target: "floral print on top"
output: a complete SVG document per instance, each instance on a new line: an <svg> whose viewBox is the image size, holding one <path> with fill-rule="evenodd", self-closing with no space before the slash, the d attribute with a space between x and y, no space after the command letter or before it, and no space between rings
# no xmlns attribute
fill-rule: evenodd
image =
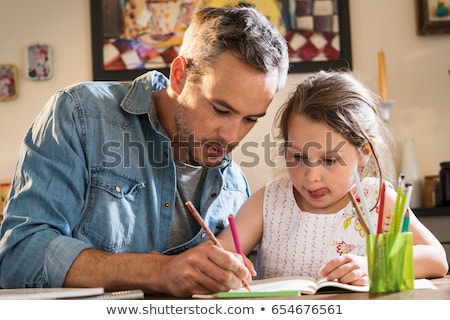
<svg viewBox="0 0 450 320"><path fill-rule="evenodd" d="M333 214L318 214L302 211L295 201L292 182L286 177L269 182L266 186L264 198L263 213L264 226L262 239L259 245L256 266L258 279L285 276L307 276L317 278L319 270L330 260L343 254L350 253L362 256L366 254L366 234L350 201L343 209ZM362 184L369 208L373 207L378 200L379 194L379 180L375 178L363 178ZM370 222L376 228L378 212L378 207L370 212ZM356 195L356 201L360 203L359 195Z"/></svg>

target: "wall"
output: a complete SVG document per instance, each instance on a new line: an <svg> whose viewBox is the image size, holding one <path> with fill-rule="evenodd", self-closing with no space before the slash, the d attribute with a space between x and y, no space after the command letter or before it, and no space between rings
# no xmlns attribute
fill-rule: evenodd
<svg viewBox="0 0 450 320"><path fill-rule="evenodd" d="M41 0L37 1L21 0L10 1L6 0L0 0L0 36L1 42L0 63L13 63L19 67L19 95L16 100L0 103L0 182L9 179L13 172L21 141L26 131L51 94L58 89L72 83L92 79L91 72L92 67L91 58L89 0L66 1L50 0ZM28 80L25 75L25 54L27 46L36 43L49 44L53 49L54 71L51 79L46 81L38 81Z"/></svg>
<svg viewBox="0 0 450 320"><path fill-rule="evenodd" d="M450 35L416 36L415 4L413 0L350 0L351 32L354 74L373 90L378 91L377 52L382 48L386 55L389 98L395 100L392 110L390 123L398 143L396 162L398 166L400 159L402 142L407 138L412 138L415 142L421 174L425 175L436 174L439 170L439 162L450 160L450 150L448 146L450 110ZM31 1L25 0L0 0L0 36L1 42L0 63L15 63L20 69L20 93L18 99L0 104L0 181L9 179L13 172L21 140L26 130L51 94L59 88L72 83L92 79L89 0L66 1L50 0ZM25 50L28 45L39 42L53 46L54 62L54 73L52 79L38 82L26 79L23 72L25 65ZM285 100L288 94L307 74L291 74L285 89L277 95L267 115L247 137L241 146L246 142L257 142L260 147L263 142L262 137L271 131L272 120L277 107ZM254 190L271 178L267 157L267 148L251 148L246 151L258 152L259 161L258 166L244 167ZM255 159L241 149L234 152L234 158L240 163L246 165Z"/></svg>

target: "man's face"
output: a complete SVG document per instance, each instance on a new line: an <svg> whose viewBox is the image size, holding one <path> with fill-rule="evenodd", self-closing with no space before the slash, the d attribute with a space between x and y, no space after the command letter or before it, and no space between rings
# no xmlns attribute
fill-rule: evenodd
<svg viewBox="0 0 450 320"><path fill-rule="evenodd" d="M226 154L232 151L252 128L260 117L264 116L276 92L278 72L264 73L242 62L229 53L224 53L214 68L208 68L200 83L186 82L178 98L178 104L175 114L175 118L178 137L174 137L175 154L179 154L179 160L197 165L218 166Z"/></svg>

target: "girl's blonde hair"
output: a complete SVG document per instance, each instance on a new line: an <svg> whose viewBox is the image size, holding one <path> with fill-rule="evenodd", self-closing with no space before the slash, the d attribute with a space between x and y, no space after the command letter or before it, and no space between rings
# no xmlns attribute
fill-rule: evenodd
<svg viewBox="0 0 450 320"><path fill-rule="evenodd" d="M381 98L366 87L349 72L345 71L321 71L314 74L298 85L296 89L289 97L286 103L278 110L275 120L276 137L283 141L283 145L288 144L288 122L291 117L301 115L312 121L324 124L334 131L338 133L359 150L368 144L372 150L372 154L366 166L360 170L360 177L373 176L393 182L395 175L392 171L393 165L392 151L394 146L394 141L391 132L379 115L382 102Z"/></svg>

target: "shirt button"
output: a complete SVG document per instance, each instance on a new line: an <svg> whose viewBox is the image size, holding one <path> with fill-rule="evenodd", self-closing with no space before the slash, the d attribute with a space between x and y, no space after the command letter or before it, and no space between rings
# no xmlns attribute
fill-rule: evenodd
<svg viewBox="0 0 450 320"><path fill-rule="evenodd" d="M121 190L120 186L116 186L115 189L116 192L121 192Z"/></svg>
<svg viewBox="0 0 450 320"><path fill-rule="evenodd" d="M211 199L212 197L213 199L217 197L217 193L212 193L211 195Z"/></svg>
<svg viewBox="0 0 450 320"><path fill-rule="evenodd" d="M202 232L201 237L203 240L206 236L206 234L204 233L203 234Z"/></svg>
<svg viewBox="0 0 450 320"><path fill-rule="evenodd" d="M165 208L169 208L170 204L167 202L165 202L164 205Z"/></svg>

